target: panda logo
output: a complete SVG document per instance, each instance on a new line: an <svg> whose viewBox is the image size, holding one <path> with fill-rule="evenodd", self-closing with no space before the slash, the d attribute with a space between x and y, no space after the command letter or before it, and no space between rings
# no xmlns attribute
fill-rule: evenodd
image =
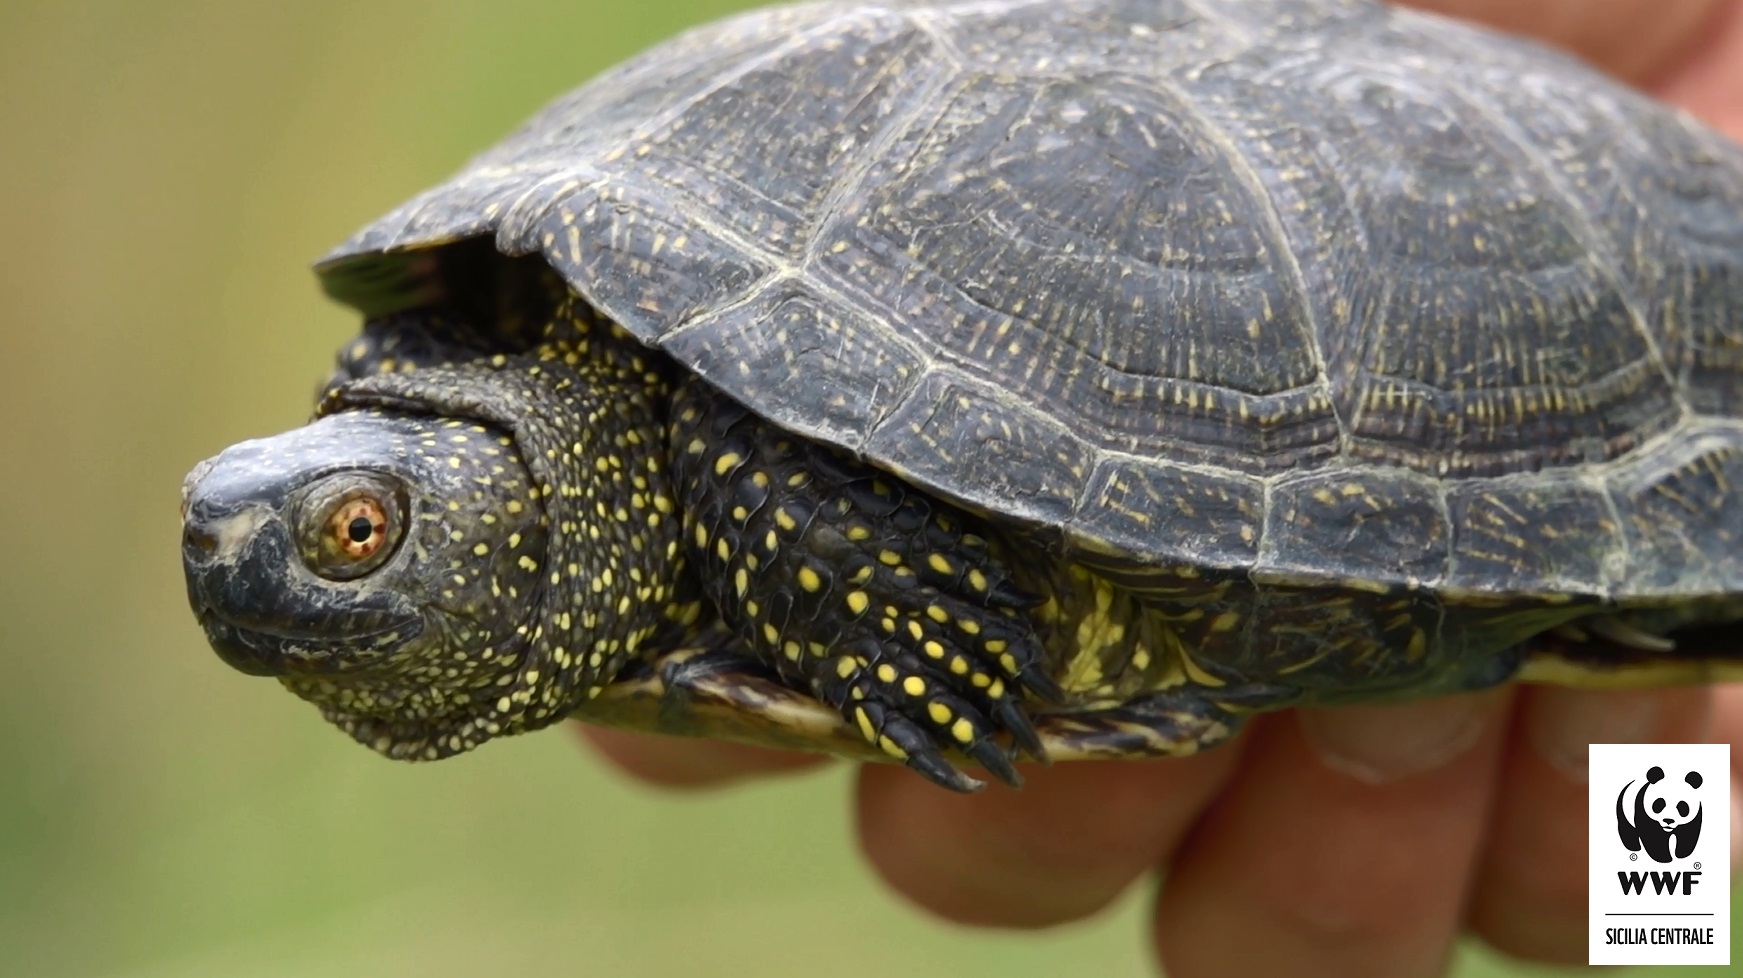
<svg viewBox="0 0 1743 978"><path fill-rule="evenodd" d="M1672 862L1672 842L1675 842L1674 859L1686 858L1694 849L1698 841L1702 823L1702 805L1696 793L1704 782L1699 772L1689 771L1681 781L1668 780L1662 767L1653 766L1647 773L1644 781L1634 780L1625 785L1617 797L1616 814L1621 841L1631 851L1645 850L1657 863Z"/></svg>

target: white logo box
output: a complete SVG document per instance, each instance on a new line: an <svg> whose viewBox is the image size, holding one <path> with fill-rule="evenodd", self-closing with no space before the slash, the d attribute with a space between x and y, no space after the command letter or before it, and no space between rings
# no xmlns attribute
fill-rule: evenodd
<svg viewBox="0 0 1743 978"><path fill-rule="evenodd" d="M1724 965L1730 964L1730 767L1729 744L1595 744L1590 747L1589 818L1589 884L1588 963Z"/></svg>

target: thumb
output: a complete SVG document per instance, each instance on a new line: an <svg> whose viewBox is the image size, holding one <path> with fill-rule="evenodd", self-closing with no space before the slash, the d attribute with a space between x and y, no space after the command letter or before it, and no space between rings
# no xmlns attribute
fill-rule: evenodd
<svg viewBox="0 0 1743 978"><path fill-rule="evenodd" d="M1407 0L1405 5L1474 21L1543 40L1570 51L1622 79L1649 90L1695 114L1739 141L1743 141L1743 0L1433 0Z"/></svg>
<svg viewBox="0 0 1743 978"><path fill-rule="evenodd" d="M1648 87L1673 69L1706 35L1712 23L1727 9L1736 5L1728 0L1474 0L1410 0L1407 5L1479 22L1515 33L1530 35L1567 49L1630 82Z"/></svg>

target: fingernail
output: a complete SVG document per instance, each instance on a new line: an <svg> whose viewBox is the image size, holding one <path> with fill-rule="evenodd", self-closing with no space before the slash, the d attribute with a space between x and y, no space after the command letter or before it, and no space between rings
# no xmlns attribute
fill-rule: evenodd
<svg viewBox="0 0 1743 978"><path fill-rule="evenodd" d="M1641 743L1653 741L1663 713L1664 695L1655 690L1585 690L1557 687L1541 687L1533 690L1525 712L1526 739L1545 760L1572 780L1584 783L1588 776L1589 746L1594 743Z"/></svg>
<svg viewBox="0 0 1743 978"><path fill-rule="evenodd" d="M1466 752L1477 742L1499 701L1498 694L1491 692L1444 697L1415 703L1381 706L1355 706L1302 710L1300 716L1306 738L1328 767L1370 785L1385 784L1438 769Z"/></svg>

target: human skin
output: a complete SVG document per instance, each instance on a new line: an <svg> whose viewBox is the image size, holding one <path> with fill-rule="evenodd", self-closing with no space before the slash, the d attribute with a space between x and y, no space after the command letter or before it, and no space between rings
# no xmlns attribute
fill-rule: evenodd
<svg viewBox="0 0 1743 978"><path fill-rule="evenodd" d="M1157 887L1151 930L1159 959L1172 977L1431 976L1444 973L1456 938L1468 931L1509 955L1542 962L1583 963L1586 946L1586 754L1588 743L1718 741L1734 744L1733 761L1743 761L1743 686L1600 692L1541 687L1507 688L1401 706L1301 710L1261 716L1234 743L1193 757L1151 762L1077 763L1025 768L1026 788L960 796L942 791L897 765L864 765L858 774L857 817L865 856L894 889L940 917L972 926L1043 928L1092 915L1141 879ZM1743 141L1743 0L1419 0L1414 6L1478 20L1561 44ZM703 787L825 764L818 758L731 745L580 728L602 754L641 779L668 786ZM1743 800L1732 776L1733 856L1743 835Z"/></svg>

